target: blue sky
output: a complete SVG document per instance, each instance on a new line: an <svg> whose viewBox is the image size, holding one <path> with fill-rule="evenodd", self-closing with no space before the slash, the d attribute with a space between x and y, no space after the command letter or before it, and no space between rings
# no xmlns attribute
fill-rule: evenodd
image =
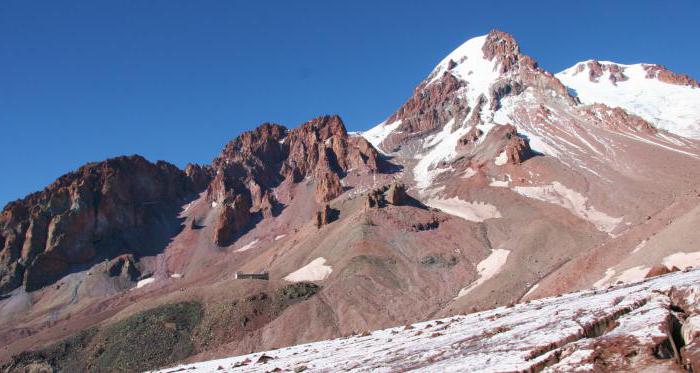
<svg viewBox="0 0 700 373"><path fill-rule="evenodd" d="M85 163L123 154L142 154L152 161L163 159L182 167L188 162L208 163L229 139L265 121L276 122L292 127L320 114L340 113L350 130L364 130L384 119L410 95L413 88L445 55L467 39L497 28L514 34L524 52L534 57L545 68L555 73L583 59L595 58L625 63L652 62L700 78L700 60L697 1L478 2L464 1L429 2L417 1L277 1L255 2L233 1L129 0L118 1L78 0L69 2L18 0L0 1L0 167L3 177L0 183L0 205L44 187L57 177Z"/></svg>

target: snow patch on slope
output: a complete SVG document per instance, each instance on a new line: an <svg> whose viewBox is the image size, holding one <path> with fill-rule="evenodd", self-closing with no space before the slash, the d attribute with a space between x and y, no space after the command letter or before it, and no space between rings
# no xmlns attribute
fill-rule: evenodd
<svg viewBox="0 0 700 373"><path fill-rule="evenodd" d="M467 168L461 177L465 179L471 178L472 177L476 175L478 173L473 168L469 167L470 168Z"/></svg>
<svg viewBox="0 0 700 373"><path fill-rule="evenodd" d="M424 147L429 149L426 153L421 154L417 157L419 160L412 171L417 188L422 189L430 187L434 178L439 174L450 169L448 168L435 168L442 161L447 161L456 156L456 147L460 138L467 133L468 129L461 127L453 132L452 129L454 122L454 118L443 126L442 130L426 140Z"/></svg>
<svg viewBox="0 0 700 373"><path fill-rule="evenodd" d="M324 264L326 263L326 259L322 257L321 257L315 259L305 266L291 273L283 279L289 282L316 281L320 281L326 279L332 272L332 267Z"/></svg>
<svg viewBox="0 0 700 373"><path fill-rule="evenodd" d="M602 76L598 78L598 82L590 82L588 66L581 72L577 71L579 65L589 62L585 61L578 64L555 75L564 84L575 91L579 99L585 104L602 103L612 107L620 107L645 119L657 127L685 137L700 139L700 89L684 86L665 83L655 78L647 79L643 64L635 64L631 65L617 64L623 68L628 80L617 82L615 86L609 79L610 71L604 71ZM604 65L617 63L600 61Z"/></svg>
<svg viewBox="0 0 700 373"><path fill-rule="evenodd" d="M234 251L237 252L243 252L249 250L260 240L256 239L236 250Z"/></svg>
<svg viewBox="0 0 700 373"><path fill-rule="evenodd" d="M146 286L155 282L155 278L151 277L137 281L136 288L140 288Z"/></svg>
<svg viewBox="0 0 700 373"><path fill-rule="evenodd" d="M488 257L480 262L477 267L479 278L469 286L461 289L455 299L458 299L466 295L474 289L487 281L499 273L501 269L506 262L510 251L503 249L494 249Z"/></svg>
<svg viewBox="0 0 700 373"><path fill-rule="evenodd" d="M555 181L551 185L535 186L517 186L512 188L513 191L526 197L561 206L581 218L590 222L599 230L610 234L618 225L622 221L622 217L612 217L590 206L585 196Z"/></svg>
<svg viewBox="0 0 700 373"><path fill-rule="evenodd" d="M380 144L395 130L401 125L402 121L399 120L392 123L388 123L383 122L372 128L360 134L368 141L378 150L383 153L381 149Z"/></svg>
<svg viewBox="0 0 700 373"><path fill-rule="evenodd" d="M506 151L505 150L501 152L494 160L495 165L500 166L502 166L506 164L508 160Z"/></svg>
<svg viewBox="0 0 700 373"><path fill-rule="evenodd" d="M668 256L663 259L663 264L670 268L674 266L684 270L687 267L700 267L700 251L696 252L687 253L683 252L679 252Z"/></svg>
<svg viewBox="0 0 700 373"><path fill-rule="evenodd" d="M642 265L629 268L618 275L614 281L615 283L619 281L624 283L628 283L643 280L651 268L647 266L640 266Z"/></svg>
<svg viewBox="0 0 700 373"><path fill-rule="evenodd" d="M470 202L464 201L456 197L446 199L434 198L429 199L426 204L431 207L439 209L448 214L462 218L469 221L478 222L483 222L484 220L496 218L501 218L502 216L496 206L483 202Z"/></svg>
<svg viewBox="0 0 700 373"><path fill-rule="evenodd" d="M501 100L501 107L493 115L493 121L500 124L511 123L515 124L518 130L518 133L526 137L532 150L550 156L557 158L561 158L558 148L557 140L541 129L536 128L532 126L533 118L527 116L528 123L521 123L519 118L514 114L514 110L518 107L524 105L530 105L539 101L534 97L532 88L528 87L524 92L516 96L507 96Z"/></svg>
<svg viewBox="0 0 700 373"><path fill-rule="evenodd" d="M597 281L592 285L595 288L602 288L607 286L611 283L611 279L612 279L616 272L614 268L608 268L605 273L603 277Z"/></svg>

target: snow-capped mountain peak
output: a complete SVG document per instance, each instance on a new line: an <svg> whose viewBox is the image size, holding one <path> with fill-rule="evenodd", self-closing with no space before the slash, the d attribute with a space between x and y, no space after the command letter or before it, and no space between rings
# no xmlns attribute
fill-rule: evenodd
<svg viewBox="0 0 700 373"><path fill-rule="evenodd" d="M431 73L428 78L428 84L431 84L439 80L445 72L448 72L460 80L467 83L466 87L468 102L469 106L474 106L479 98L481 94L488 95L489 88L500 75L497 69L497 61L487 59L483 50L487 40L488 35L483 35L469 39L453 51L438 64Z"/></svg>

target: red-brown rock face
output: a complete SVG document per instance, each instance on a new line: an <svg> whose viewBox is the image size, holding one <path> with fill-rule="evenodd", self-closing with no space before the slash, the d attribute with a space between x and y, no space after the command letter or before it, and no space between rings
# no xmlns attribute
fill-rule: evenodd
<svg viewBox="0 0 700 373"><path fill-rule="evenodd" d="M188 163L185 168L185 174L192 180L193 186L196 190L205 190L210 182L214 177L214 173L212 167L208 165L204 165L204 166L196 164Z"/></svg>
<svg viewBox="0 0 700 373"><path fill-rule="evenodd" d="M505 150L508 164L519 164L533 156L533 153L529 145L529 142L524 138L518 136L515 126L509 124L509 125L502 126L496 130L502 136L507 140Z"/></svg>
<svg viewBox="0 0 700 373"><path fill-rule="evenodd" d="M485 58L492 61L495 59L499 64L499 72L504 75L511 73L514 78L514 83L508 83L511 85L517 84L523 87L531 86L537 88L553 90L559 93L562 97L569 98L573 104L574 99L570 97L566 88L560 81L549 72L540 68L535 60L531 57L520 53L519 46L513 37L508 33L497 30L493 30L487 35L487 39L482 48ZM491 107L498 107L492 101ZM512 93L519 93L516 89Z"/></svg>
<svg viewBox="0 0 700 373"><path fill-rule="evenodd" d="M155 252L163 248L170 236L180 229L177 214L182 203L196 194L195 182L175 166L161 161L153 164L139 156L112 158L103 162L87 164L76 171L62 176L44 190L30 195L23 199L8 204L0 216L0 294L12 290L23 284L29 292L51 283L69 272L74 265L92 263L103 258L111 258L123 253L132 253L137 256Z"/></svg>
<svg viewBox="0 0 700 373"><path fill-rule="evenodd" d="M607 65L609 72L610 70L610 74L609 78L614 85L618 84L617 83L617 82L624 81L628 80L628 78L624 73L624 68L618 65L614 64Z"/></svg>
<svg viewBox="0 0 700 373"><path fill-rule="evenodd" d="M395 205L401 205L405 201L407 197L406 188L404 184L400 183L392 183L389 187L387 191L385 197L388 204Z"/></svg>
<svg viewBox="0 0 700 373"><path fill-rule="evenodd" d="M464 145L475 143L483 133L483 131L482 131L475 126L472 126L468 132L459 140L459 144Z"/></svg>
<svg viewBox="0 0 700 373"><path fill-rule="evenodd" d="M615 86L618 82L627 80L628 78L624 73L625 68L615 64L602 64L596 60L592 60L583 65L579 65L578 72L582 72L586 65L589 71L589 80L593 82L598 82L599 78L603 76L605 71L610 71L609 79Z"/></svg>
<svg viewBox="0 0 700 373"><path fill-rule="evenodd" d="M603 66L597 61L589 61L587 64L589 71L589 80L593 82L598 82L598 80L603 74Z"/></svg>
<svg viewBox="0 0 700 373"><path fill-rule="evenodd" d="M591 121L605 127L616 129L628 129L653 134L657 133L657 129L651 124L642 118L632 114L630 114L620 107L611 108L606 105L596 103L585 108L584 112L588 114Z"/></svg>
<svg viewBox="0 0 700 373"><path fill-rule="evenodd" d="M208 200L222 204L224 209L217 221L215 240L219 245L226 245L250 221L252 213L260 211L265 216L274 215L275 201L271 191L282 182L297 183L309 176L316 182L316 200L323 204L342 194L343 190L340 180L350 170L361 172L374 172L378 170L378 154L369 142L358 136L349 136L339 116L322 116L305 123L299 127L291 130L277 124L265 124L252 131L244 133L226 145L221 155L212 162L216 175L207 189ZM247 205L241 201L251 201Z"/></svg>
<svg viewBox="0 0 700 373"><path fill-rule="evenodd" d="M120 277L128 281L136 281L141 274L140 270L137 268L133 254L123 254L111 260L107 265L106 269L108 274L112 277Z"/></svg>
<svg viewBox="0 0 700 373"><path fill-rule="evenodd" d="M234 198L233 202L224 205L219 214L216 221L214 236L214 242L220 246L226 246L232 243L235 238L237 233L241 231L249 222L251 217L250 210L251 207L250 202L244 194L239 194Z"/></svg>
<svg viewBox="0 0 700 373"><path fill-rule="evenodd" d="M663 82L670 84L681 85L688 86L696 88L700 88L700 83L689 76L684 74L678 74L671 71L661 65L653 64L655 65L643 65L646 72L646 79L653 79L655 78Z"/></svg>
<svg viewBox="0 0 700 373"><path fill-rule="evenodd" d="M323 171L325 172L320 172L316 179L316 199L318 203L328 202L340 195L343 191L341 183L339 178L337 174L329 171Z"/></svg>
<svg viewBox="0 0 700 373"><path fill-rule="evenodd" d="M323 226L327 225L333 221L334 220L333 211L328 204L325 204L323 208L316 213L316 226L317 228L321 228Z"/></svg>
<svg viewBox="0 0 700 373"><path fill-rule="evenodd" d="M429 79L425 81L415 89L412 97L386 120L386 124L401 120L401 124L397 130L398 134L387 140L386 148L390 149L412 136L439 128L453 118L463 120L469 112L466 101L457 94L459 89L464 85L457 78L446 71L438 81L428 84Z"/></svg>

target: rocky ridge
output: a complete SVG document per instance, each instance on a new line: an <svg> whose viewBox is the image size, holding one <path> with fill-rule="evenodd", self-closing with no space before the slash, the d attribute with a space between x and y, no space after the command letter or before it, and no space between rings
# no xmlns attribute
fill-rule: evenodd
<svg viewBox="0 0 700 373"><path fill-rule="evenodd" d="M177 214L182 203L195 196L198 191L196 181L170 163L160 161L154 164L139 156L115 158L100 162L87 164L76 171L62 176L44 190L8 204L0 216L0 293L6 293L22 285L28 291L36 290L59 279L74 267L114 257L121 254L151 255L163 249L168 238L180 229Z"/></svg>

